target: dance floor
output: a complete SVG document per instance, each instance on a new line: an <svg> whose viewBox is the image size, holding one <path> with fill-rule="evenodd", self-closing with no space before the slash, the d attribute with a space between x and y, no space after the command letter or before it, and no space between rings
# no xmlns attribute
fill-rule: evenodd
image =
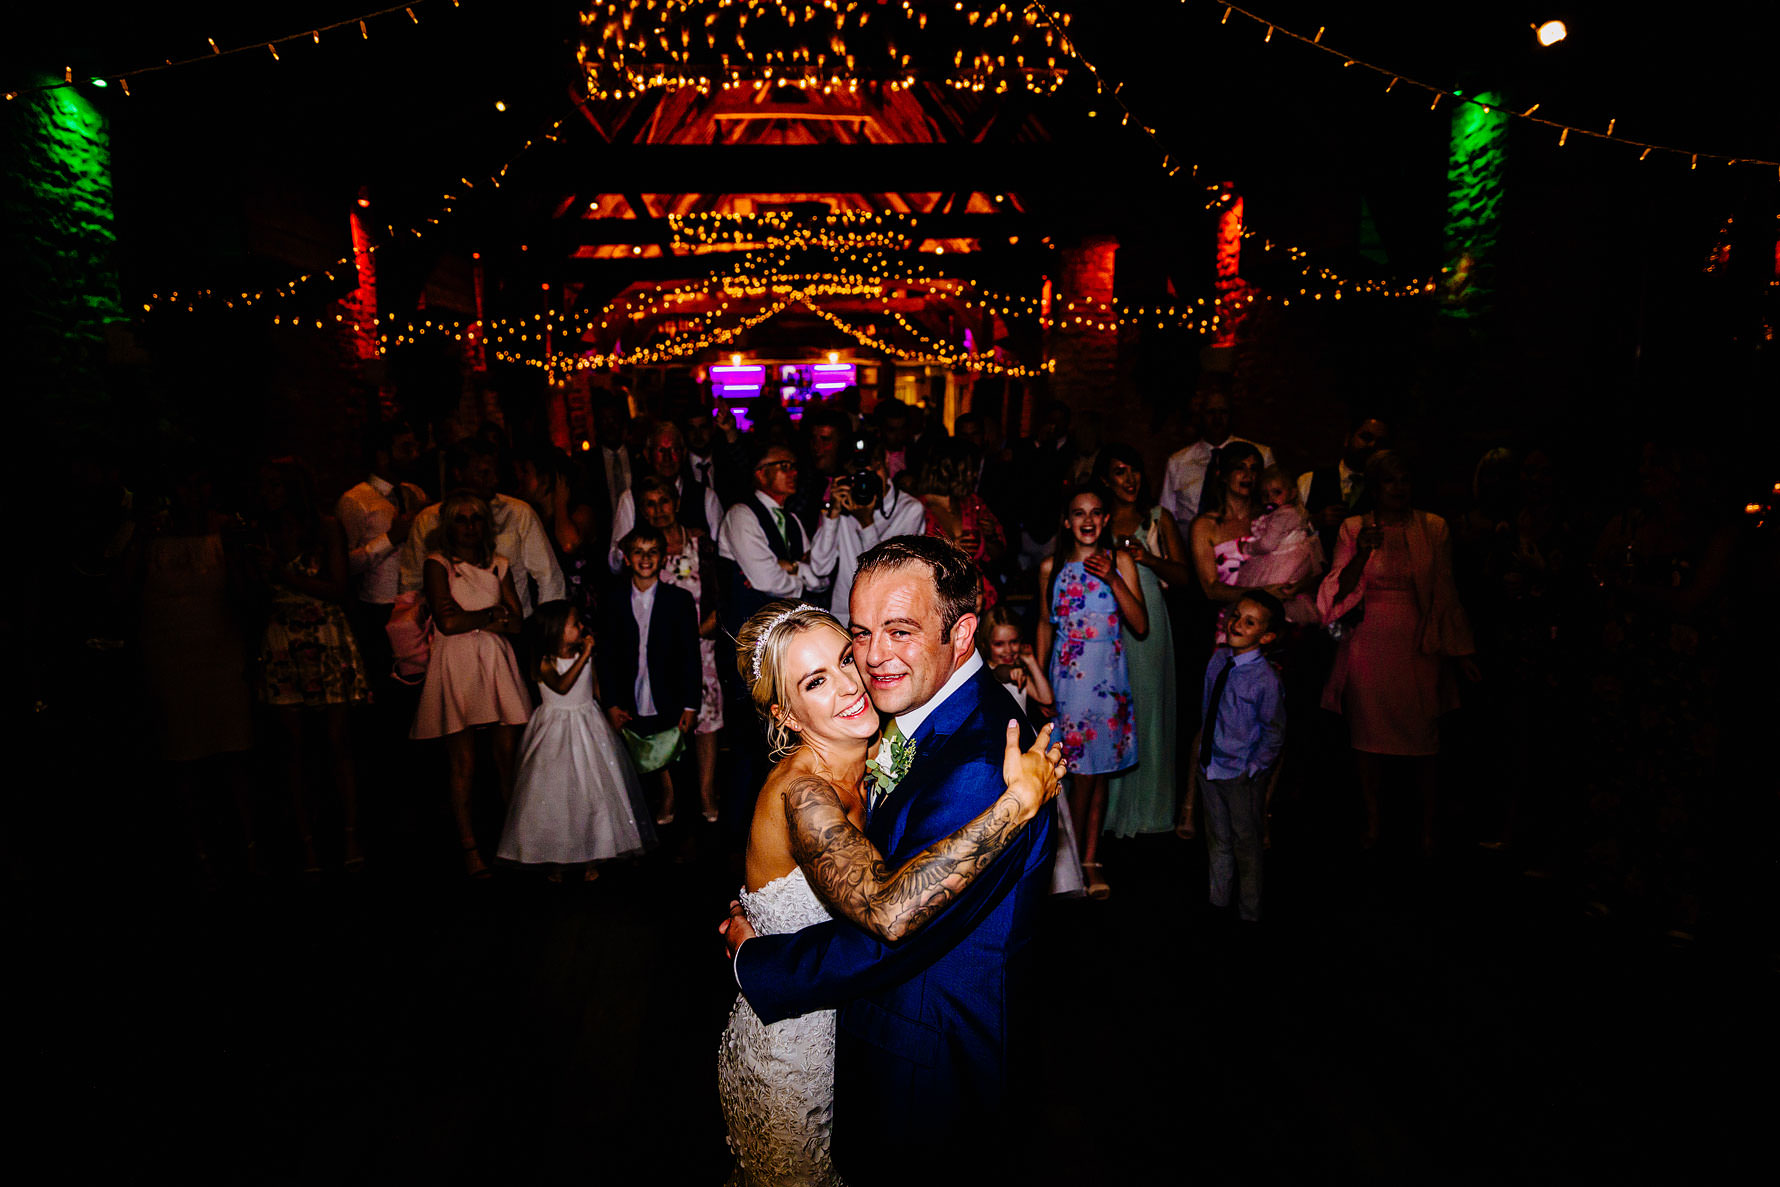
<svg viewBox="0 0 1780 1187"><path fill-rule="evenodd" d="M186 1182L721 1183L727 1166L712 1060L733 993L713 928L737 878L723 844L671 840L661 853L582 887L515 875L470 885L418 854L395 853L362 877L285 878L197 895L174 879L114 866L16 869L7 908L19 1109L15 1165L55 1166L70 1179L174 1177ZM1114 844L1109 854L1110 902L1054 901L1045 938L1045 1076L1007 1181L1070 1184L1321 1182L1620 1183L1732 1169L1738 1151L1770 1126L1773 973L1720 946L1670 950L1581 917L1557 884L1526 879L1479 850L1425 874L1410 866L1357 866L1351 853L1283 841L1272 857L1269 921L1251 935L1234 933L1203 910L1203 848L1160 835Z"/></svg>

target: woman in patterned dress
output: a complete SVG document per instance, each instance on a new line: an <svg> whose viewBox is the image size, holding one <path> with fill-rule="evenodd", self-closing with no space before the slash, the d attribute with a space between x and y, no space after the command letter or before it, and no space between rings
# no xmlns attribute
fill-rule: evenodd
<svg viewBox="0 0 1780 1187"><path fill-rule="evenodd" d="M1136 449L1113 442L1101 448L1095 475L1113 497L1107 535L1135 562L1149 623L1148 632L1125 640L1143 758L1135 768L1111 778L1105 830L1120 838L1175 829L1178 792L1177 741L1180 731L1174 637L1165 591L1170 584L1181 586L1192 580L1184 543L1172 514L1155 503L1145 481L1144 463Z"/></svg>
<svg viewBox="0 0 1780 1187"><path fill-rule="evenodd" d="M303 750L306 731L319 716L324 731L328 759L340 805L345 869L361 870L364 859L357 834L356 777L347 737L347 708L370 701L370 686L343 605L349 593L346 540L338 520L318 512L308 471L293 459L276 459L262 467L260 482L263 533L262 572L271 589L260 655L259 699L272 708L288 750L282 767L299 831L305 873L321 872L305 793Z"/></svg>
<svg viewBox="0 0 1780 1187"><path fill-rule="evenodd" d="M1133 767L1140 759L1123 631L1146 634L1149 618L1136 567L1128 552L1106 548L1112 498L1103 489L1089 484L1074 491L1065 503L1055 554L1040 565L1039 582L1049 610L1038 626L1038 651L1049 656L1049 671L1059 717L1059 736L1072 776L1069 800L1090 898L1105 899L1110 893L1097 856L1112 773Z"/></svg>
<svg viewBox="0 0 1780 1187"><path fill-rule="evenodd" d="M702 817L708 824L717 822L716 776L718 732L724 724L722 695L716 659L717 607L722 604L716 585L719 568L715 561L715 546L706 533L678 522L680 493L673 483L651 474L636 483L639 521L662 531L667 545L659 580L691 594L698 608L702 691L698 717L694 727L693 744L699 772L699 789ZM665 789L661 815L671 818L675 811L673 786L664 770Z"/></svg>

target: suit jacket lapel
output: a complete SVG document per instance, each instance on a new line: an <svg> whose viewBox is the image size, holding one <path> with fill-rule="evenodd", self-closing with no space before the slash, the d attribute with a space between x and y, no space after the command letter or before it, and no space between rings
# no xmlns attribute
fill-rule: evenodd
<svg viewBox="0 0 1780 1187"><path fill-rule="evenodd" d="M901 842L909 809L923 791L939 780L944 770L940 756L950 738L980 706L985 668L959 688L929 715L914 732L915 755L909 772L870 816L867 834L887 860Z"/></svg>

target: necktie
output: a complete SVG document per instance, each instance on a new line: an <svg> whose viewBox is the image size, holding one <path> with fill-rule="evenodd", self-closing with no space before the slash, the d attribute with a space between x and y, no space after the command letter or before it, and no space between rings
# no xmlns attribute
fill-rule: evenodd
<svg viewBox="0 0 1780 1187"><path fill-rule="evenodd" d="M772 511L775 527L782 542L789 543L787 535L785 514L781 507L773 507Z"/></svg>
<svg viewBox="0 0 1780 1187"><path fill-rule="evenodd" d="M1234 656L1230 656L1216 677L1206 710L1199 751L1199 764L1202 770L1210 766L1220 704L1234 665Z"/></svg>
<svg viewBox="0 0 1780 1187"><path fill-rule="evenodd" d="M1363 490L1364 478L1358 475L1352 475L1344 486L1343 493L1344 501L1351 511L1358 503Z"/></svg>
<svg viewBox="0 0 1780 1187"><path fill-rule="evenodd" d="M894 783L885 772L895 751L896 744L902 741L904 736L896 720L892 718L882 733L879 750L884 766L877 769L871 774L868 804L868 813L876 808L894 787Z"/></svg>

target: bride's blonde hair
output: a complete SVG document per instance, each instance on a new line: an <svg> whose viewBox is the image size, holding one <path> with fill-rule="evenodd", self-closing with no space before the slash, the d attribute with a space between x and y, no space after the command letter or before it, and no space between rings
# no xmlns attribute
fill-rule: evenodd
<svg viewBox="0 0 1780 1187"><path fill-rule="evenodd" d="M784 695L783 658L792 641L808 629L825 625L846 638L846 631L832 614L813 605L782 599L768 604L745 623L737 636L737 667L754 705L766 723L770 757L775 761L797 748L801 741L796 732L784 725Z"/></svg>

